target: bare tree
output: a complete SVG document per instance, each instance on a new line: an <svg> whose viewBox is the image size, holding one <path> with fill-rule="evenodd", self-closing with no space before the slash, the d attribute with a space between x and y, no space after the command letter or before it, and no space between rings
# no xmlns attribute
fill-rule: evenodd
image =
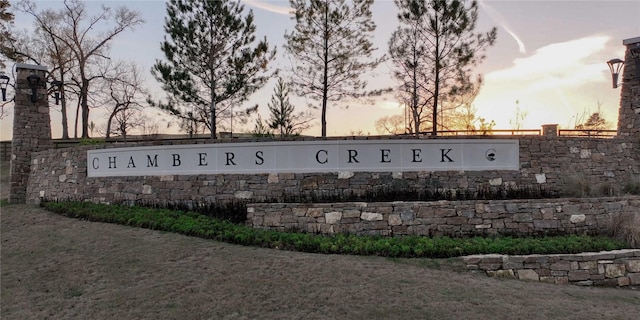
<svg viewBox="0 0 640 320"><path fill-rule="evenodd" d="M375 126L376 130L379 134L401 134L406 133L408 129L405 125L405 118L401 115L390 115L392 116L387 116L380 118L375 122Z"/></svg>
<svg viewBox="0 0 640 320"><path fill-rule="evenodd" d="M108 139L112 134L120 135L125 139L130 130L141 126L143 122L142 110L146 104L146 97L148 94L143 87L144 80L141 69L133 63L129 63L122 61L117 63L108 65L108 72L104 77L106 89L108 92L108 98L106 104L110 111L106 125L105 135Z"/></svg>
<svg viewBox="0 0 640 320"><path fill-rule="evenodd" d="M23 0L20 4L24 12L32 16L40 29L49 34L50 38L60 46L70 50L75 65L73 79L78 84L79 90L79 105L82 112L82 138L89 138L89 98L92 82L102 76L94 67L100 60L108 58L109 43L118 35L127 30L131 30L144 22L141 18L140 13L124 7L112 8L104 6L97 15L90 16L85 3L79 0L65 0L63 8L58 11L46 10L38 12L34 3L27 0ZM54 20L45 19L47 15L56 16ZM99 32L94 30L104 30Z"/></svg>

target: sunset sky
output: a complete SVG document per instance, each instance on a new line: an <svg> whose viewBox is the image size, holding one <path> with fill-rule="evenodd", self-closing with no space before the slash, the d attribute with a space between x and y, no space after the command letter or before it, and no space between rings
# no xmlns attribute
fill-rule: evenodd
<svg viewBox="0 0 640 320"><path fill-rule="evenodd" d="M496 129L511 129L516 115L516 106L527 113L522 126L526 129L539 129L542 124L556 123L565 128L573 128L579 118L585 120L589 113L595 112L600 104L604 117L615 127L621 89L611 89L611 79L606 61L612 58L624 58L623 39L640 37L640 1L480 1L480 13L476 31L487 32L493 25L499 29L497 43L486 52L488 58L475 70L484 76L485 82L475 103L479 116L496 122ZM145 70L150 70L156 59L163 59L163 54L159 48L164 35L165 1L90 1L89 10L95 10L105 2L111 6L125 5L141 12L146 23L134 31L121 34L112 44L112 58L135 60ZM353 132L376 134L374 123L379 117L402 113L403 109L390 97L370 104L331 105L328 111L327 135L347 135ZM288 1L244 0L245 7L254 11L258 37L266 36L271 45L278 45L278 58L272 67L285 68L287 59L283 48L285 31L292 31L294 23L288 16ZM397 26L395 3L390 0L376 0L373 7L373 16L377 26L373 41L378 48L376 56L386 54L388 39ZM368 78L370 90L396 85L390 75L390 65L382 65ZM244 105L248 106L258 103L264 119L268 117L267 103L270 99L275 81L271 81ZM12 116L0 121L2 141L11 138ZM162 98L164 94L149 72L146 85L153 91L156 98ZM15 28L32 28L32 23L29 18L16 13ZM52 111L53 138L60 138L59 111ZM40 8L61 6L61 1L35 1ZM99 110L93 109L90 118L97 123L103 122L104 117ZM315 125L304 134L320 136L319 119ZM306 105L305 99L293 99L298 111ZM161 128L161 133L174 133L177 129L177 125L170 129ZM250 131L253 127L253 123L241 129L235 127L234 131Z"/></svg>

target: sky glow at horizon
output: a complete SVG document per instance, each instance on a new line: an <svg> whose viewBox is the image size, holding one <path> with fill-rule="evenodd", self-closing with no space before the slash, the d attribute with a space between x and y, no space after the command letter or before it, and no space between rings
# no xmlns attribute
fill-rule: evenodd
<svg viewBox="0 0 640 320"><path fill-rule="evenodd" d="M487 58L474 70L484 76L484 84L474 104L478 116L497 122L495 129L512 129L517 107L527 113L520 128L539 129L542 124L557 123L563 128L570 128L599 109L614 128L617 123L620 89L612 89L610 76L606 61L612 58L625 58L622 40L640 36L640 1L495 1L481 0L479 4L479 17L476 32L485 32L494 26L498 28L497 44L486 51ZM134 60L145 70L150 70L156 59L164 59L159 45L164 36L163 25L166 4L162 1L105 1L111 6L125 5L140 12L147 23L133 31L125 32L114 40L111 51L112 58ZM327 111L327 135L349 135L355 132L378 134L373 125L378 118L403 113L403 108L390 96L371 104L366 103L332 104ZM271 46L277 46L278 57L271 67L283 69L288 64L284 49L284 32L292 30L294 25L288 14L288 1L244 0L245 7L254 11L257 39L266 36ZM394 2L377 0L372 9L377 28L373 41L378 48L375 58L387 52L387 41L397 26L395 15L397 11ZM275 83L273 79L242 106L259 105L263 120L268 118L267 103L270 99ZM382 64L368 80L370 90L389 87L395 84L390 73L390 65ZM1 140L9 140L11 136L12 116L0 120ZM163 98L164 94L151 74L146 74L146 84L155 94L154 98ZM60 111L52 111L53 138L60 138ZM15 29L31 28L31 21L16 13ZM105 120L104 110L92 109L90 120L99 123ZM319 110L315 125L303 134L320 136ZM62 1L35 1L39 9L59 5ZM297 111L312 101L291 97ZM234 124L234 132L251 131L254 125L253 120L241 128ZM159 133L175 133L179 130L175 124L167 130L161 124ZM88 9L96 8L99 2L90 0ZM75 116L69 111L71 125ZM159 118L169 119L168 115L162 114ZM161 114L157 109L148 114Z"/></svg>

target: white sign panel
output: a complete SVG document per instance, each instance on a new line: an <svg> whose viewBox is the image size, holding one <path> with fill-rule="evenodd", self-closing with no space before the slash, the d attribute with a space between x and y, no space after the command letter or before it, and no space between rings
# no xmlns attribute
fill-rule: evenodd
<svg viewBox="0 0 640 320"><path fill-rule="evenodd" d="M87 156L87 171L89 177L216 174L288 173L312 173L349 171L354 172L450 171L519 170L519 140L474 140L402 140L352 140L233 143L138 147L89 150Z"/></svg>

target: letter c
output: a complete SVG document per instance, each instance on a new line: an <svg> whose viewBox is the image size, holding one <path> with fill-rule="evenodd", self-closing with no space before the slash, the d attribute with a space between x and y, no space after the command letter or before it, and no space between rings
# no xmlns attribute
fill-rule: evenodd
<svg viewBox="0 0 640 320"><path fill-rule="evenodd" d="M95 170L99 169L99 159L96 157L94 157L92 161L92 165Z"/></svg>
<svg viewBox="0 0 640 320"><path fill-rule="evenodd" d="M319 150L316 154L316 159L319 164L326 164L328 161L328 151L326 150ZM324 161L321 161L320 158L320 154L322 151L325 155Z"/></svg>

